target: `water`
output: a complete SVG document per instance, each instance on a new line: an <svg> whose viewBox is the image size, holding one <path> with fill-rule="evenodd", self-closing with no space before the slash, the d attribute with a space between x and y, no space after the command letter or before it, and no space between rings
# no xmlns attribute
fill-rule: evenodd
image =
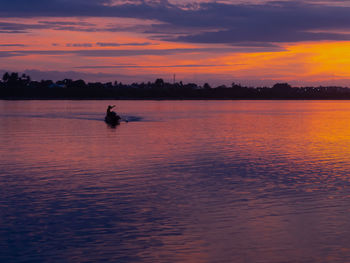
<svg viewBox="0 0 350 263"><path fill-rule="evenodd" d="M350 101L0 101L0 262L255 262L346 262L350 257ZM117 112L130 121L112 129L102 121L107 104L117 104Z"/></svg>

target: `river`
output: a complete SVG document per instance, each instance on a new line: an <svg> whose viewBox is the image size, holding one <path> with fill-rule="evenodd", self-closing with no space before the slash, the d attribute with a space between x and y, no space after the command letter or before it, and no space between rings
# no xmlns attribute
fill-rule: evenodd
<svg viewBox="0 0 350 263"><path fill-rule="evenodd" d="M0 262L7 262L257 262L346 262L350 257L350 101L0 101ZM116 104L116 111L126 120L114 129L102 121L108 104Z"/></svg>

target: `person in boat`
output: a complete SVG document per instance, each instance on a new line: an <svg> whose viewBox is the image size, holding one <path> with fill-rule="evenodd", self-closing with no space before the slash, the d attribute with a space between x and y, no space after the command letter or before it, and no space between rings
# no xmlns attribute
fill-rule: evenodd
<svg viewBox="0 0 350 263"><path fill-rule="evenodd" d="M107 109L107 113L106 111L107 117L111 117L114 118L118 115L113 111L110 110L112 109L116 106L115 105L111 106L110 104Z"/></svg>
<svg viewBox="0 0 350 263"><path fill-rule="evenodd" d="M120 123L121 117L115 112L110 110L112 109L116 106L115 105L111 106L110 104L107 109L105 120L108 123L112 125L116 125Z"/></svg>

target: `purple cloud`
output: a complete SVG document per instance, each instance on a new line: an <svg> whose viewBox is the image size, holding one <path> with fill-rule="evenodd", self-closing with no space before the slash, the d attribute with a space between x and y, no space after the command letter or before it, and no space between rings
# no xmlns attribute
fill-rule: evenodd
<svg viewBox="0 0 350 263"><path fill-rule="evenodd" d="M262 4L251 3L210 2L188 5L179 5L173 4L168 1L137 1L133 4L121 2L117 5L112 5L112 1L106 0L74 0L70 1L60 0L32 0L30 6L26 0L4 0L0 12L0 16L7 17L112 17L144 19L158 21L151 25L137 25L128 29L152 34L153 38L162 40L197 43L222 43L232 45L246 43L252 46L257 46L257 43L271 43L326 40L349 40L349 33L340 33L350 31L350 7L344 5L345 1L335 1L330 4L326 2L302 1L297 0L276 2L266 2ZM118 26L113 27L99 28L95 25L86 22L78 23L41 21L37 24L33 25L8 24L0 23L0 33L21 33L36 29L51 28L58 30L77 30L89 32L103 31L118 32L126 29Z"/></svg>
<svg viewBox="0 0 350 263"><path fill-rule="evenodd" d="M22 50L4 51L0 51L0 57L14 57L18 56L39 55L45 56L50 55L60 56L65 55L72 55L86 57L114 57L137 56L142 56L146 55L159 56L174 55L185 54L220 53L224 54L225 53L250 52L266 52L281 51L285 49L278 47L229 47L227 48L185 48L163 49L141 49L137 50L131 49L89 49L67 50Z"/></svg>
<svg viewBox="0 0 350 263"><path fill-rule="evenodd" d="M0 44L0 47L24 47L27 45L21 44Z"/></svg>
<svg viewBox="0 0 350 263"><path fill-rule="evenodd" d="M68 43L67 42L66 47L91 47L94 45L90 43Z"/></svg>
<svg viewBox="0 0 350 263"><path fill-rule="evenodd" d="M134 42L136 43L120 43L104 42L97 42L96 45L102 47L111 47L128 46L144 46L155 45L155 44L148 42L138 43Z"/></svg>
<svg viewBox="0 0 350 263"><path fill-rule="evenodd" d="M220 67L227 67L228 65L219 65L193 64L180 64L178 65L157 65L153 66L135 65L113 65L93 66L83 66L77 67L75 68L84 69L114 69L112 68L119 69L123 69L138 68L143 69L162 68L201 68ZM235 64L238 65L244 65L242 64ZM230 66L232 66L233 65L229 65Z"/></svg>

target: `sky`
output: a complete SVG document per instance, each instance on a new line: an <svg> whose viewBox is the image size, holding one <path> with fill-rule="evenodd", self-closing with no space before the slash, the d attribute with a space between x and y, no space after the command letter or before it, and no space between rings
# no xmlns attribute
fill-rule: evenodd
<svg viewBox="0 0 350 263"><path fill-rule="evenodd" d="M309 85L335 85L350 86L350 1L344 0L323 1L313 0L294 0L274 1L252 0L241 1L229 0L203 1L187 0L0 0L0 73L11 71L29 74L34 79L83 79L87 81L116 81L125 83L153 81L157 78L162 78L166 81L172 81L175 74L176 81L193 82L200 84L207 82L214 85L237 83L253 86L268 86L278 82L287 82L296 86Z"/></svg>

